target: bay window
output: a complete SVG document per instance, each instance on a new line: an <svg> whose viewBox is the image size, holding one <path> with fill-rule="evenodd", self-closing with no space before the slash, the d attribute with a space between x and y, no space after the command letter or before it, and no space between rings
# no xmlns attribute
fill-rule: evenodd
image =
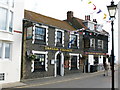
<svg viewBox="0 0 120 90"><path fill-rule="evenodd" d="M9 26L9 31L12 32L13 22L13 13L14 12L10 11L10 15Z"/></svg>
<svg viewBox="0 0 120 90"><path fill-rule="evenodd" d="M5 30L6 30L7 22L7 9L4 8L0 8L0 29Z"/></svg>
<svg viewBox="0 0 120 90"><path fill-rule="evenodd" d="M0 30L3 30L8 32L12 32L13 28L13 11L14 1L12 0L0 0L0 6L1 4L0 9Z"/></svg>

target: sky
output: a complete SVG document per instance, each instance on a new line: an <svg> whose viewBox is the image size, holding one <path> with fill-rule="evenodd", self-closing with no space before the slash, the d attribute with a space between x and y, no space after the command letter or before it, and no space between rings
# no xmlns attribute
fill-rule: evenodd
<svg viewBox="0 0 120 90"><path fill-rule="evenodd" d="M29 0L24 0L25 2L25 9L33 11L44 15L47 16L61 20L65 20L67 17L67 11L73 11L74 18L75 17L85 20L83 19L85 19L85 15L89 15L91 16L91 20L93 19L97 19L98 23L99 24L103 24L103 29L107 31L110 35L108 49L109 47L109 55L111 52L111 23L105 22L109 20L109 16L107 8L107 6L111 4L111 0L31 0L27 1ZM115 60L118 61L118 10L116 14L116 19L114 21L114 50L115 48L114 52L115 56ZM114 3L117 4L120 0L114 0ZM99 11L100 8L102 11L102 12L98 14L95 12ZM108 15L106 17L106 19L102 19L105 17L104 14ZM88 4L89 1L93 2L90 4ZM95 8L96 6L96 10L93 10L93 8Z"/></svg>

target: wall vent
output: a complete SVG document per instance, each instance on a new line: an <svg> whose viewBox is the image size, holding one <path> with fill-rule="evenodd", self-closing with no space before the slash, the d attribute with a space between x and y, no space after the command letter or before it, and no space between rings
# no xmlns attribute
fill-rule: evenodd
<svg viewBox="0 0 120 90"><path fill-rule="evenodd" d="M4 81L5 77L5 73L0 73L0 81Z"/></svg>

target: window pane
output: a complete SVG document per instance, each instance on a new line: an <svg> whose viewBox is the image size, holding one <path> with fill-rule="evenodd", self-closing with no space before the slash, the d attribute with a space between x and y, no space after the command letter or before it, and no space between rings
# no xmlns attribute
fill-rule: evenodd
<svg viewBox="0 0 120 90"><path fill-rule="evenodd" d="M27 30L27 39L31 39L32 37L32 30L33 28L32 27L28 27Z"/></svg>
<svg viewBox="0 0 120 90"><path fill-rule="evenodd" d="M77 45L77 36L75 35L71 35L72 44Z"/></svg>
<svg viewBox="0 0 120 90"><path fill-rule="evenodd" d="M57 31L57 42L62 43L62 32L61 31Z"/></svg>
<svg viewBox="0 0 120 90"><path fill-rule="evenodd" d="M45 28L42 28L38 27L40 28L36 27L35 32L35 39L39 39L40 40L45 41Z"/></svg>
<svg viewBox="0 0 120 90"><path fill-rule="evenodd" d="M5 43L5 58L10 58L10 44L9 43Z"/></svg>
<svg viewBox="0 0 120 90"><path fill-rule="evenodd" d="M7 4L8 4L8 0L0 0L0 3Z"/></svg>
<svg viewBox="0 0 120 90"><path fill-rule="evenodd" d="M34 67L35 71L44 71L45 69L45 55L43 54L36 54L36 58L34 62Z"/></svg>
<svg viewBox="0 0 120 90"><path fill-rule="evenodd" d="M13 12L10 11L10 16L9 27L9 31L12 32L13 22Z"/></svg>
<svg viewBox="0 0 120 90"><path fill-rule="evenodd" d="M0 58L2 58L2 43L0 41Z"/></svg>
<svg viewBox="0 0 120 90"><path fill-rule="evenodd" d="M1 8L0 9L0 29L5 30L6 30L7 17L7 9Z"/></svg>
<svg viewBox="0 0 120 90"><path fill-rule="evenodd" d="M9 5L12 7L14 7L14 0L9 0Z"/></svg>
<svg viewBox="0 0 120 90"><path fill-rule="evenodd" d="M71 61L71 69L77 69L77 56L72 56Z"/></svg>

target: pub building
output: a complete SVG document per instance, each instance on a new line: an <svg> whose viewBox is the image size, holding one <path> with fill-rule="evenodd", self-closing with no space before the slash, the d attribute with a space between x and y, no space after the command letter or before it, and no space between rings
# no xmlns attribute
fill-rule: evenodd
<svg viewBox="0 0 120 90"><path fill-rule="evenodd" d="M81 56L83 56L83 60L82 60L84 63L84 72L95 72L101 70L103 70L103 63L109 63L108 57L109 55L108 56L108 51L109 33L102 29L103 26L100 24L98 24L96 19L92 19L94 20L92 21L91 22L90 15L85 16L85 20L80 19L73 16L73 12L72 11L68 11L67 14L67 20L64 21L67 21L72 26L76 28L76 29L80 29L82 27L86 30L81 30L80 33L83 34L83 40L82 42L84 46L84 50L83 48L84 54Z"/></svg>
<svg viewBox="0 0 120 90"><path fill-rule="evenodd" d="M30 11L26 10L24 11L23 30L23 36L22 55L22 61L21 78L23 79L36 78L53 76L55 77L59 76L63 76L67 74L76 73L83 73L83 62L82 60L83 56L82 56L84 52L83 51L83 44L82 39L83 41L83 35L78 33L73 32L76 30L76 29L67 22L56 19L46 16Z"/></svg>

